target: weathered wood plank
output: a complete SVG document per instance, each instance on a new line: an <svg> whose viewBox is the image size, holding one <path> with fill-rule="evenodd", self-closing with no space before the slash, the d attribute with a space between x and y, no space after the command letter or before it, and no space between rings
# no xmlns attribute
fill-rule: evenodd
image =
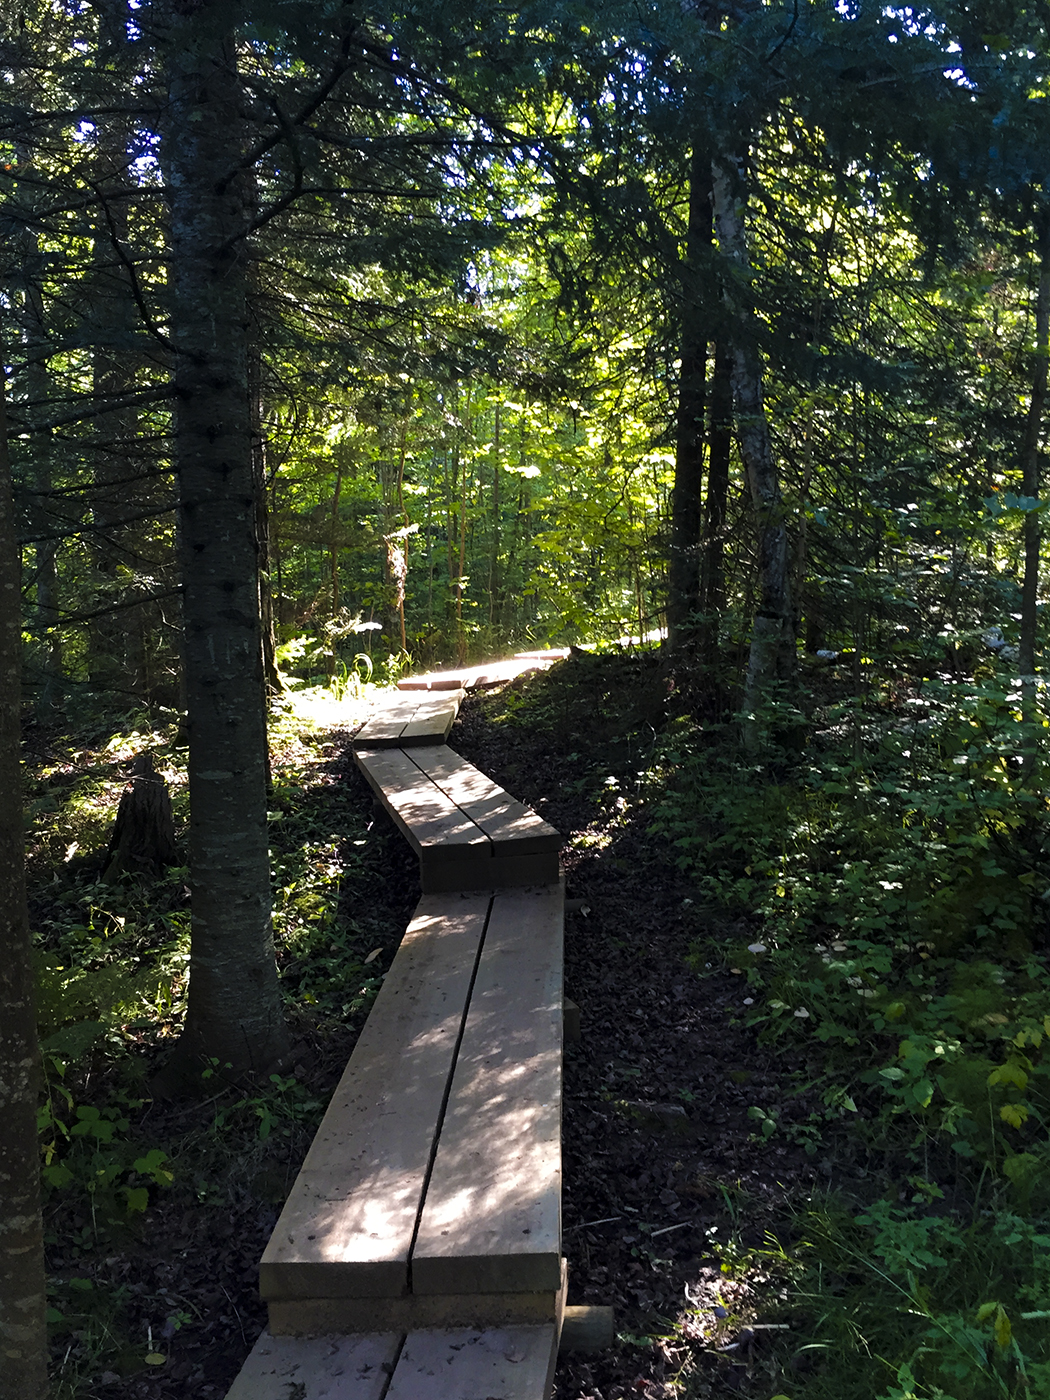
<svg viewBox="0 0 1050 1400"><path fill-rule="evenodd" d="M410 722L405 725L401 732L399 742L402 747L430 744L443 744L447 738L458 713L460 692L455 692L455 698L432 695L427 697L431 703L423 713L417 713Z"/></svg>
<svg viewBox="0 0 1050 1400"><path fill-rule="evenodd" d="M561 1104L563 888L556 885L495 894L434 1165L412 1255L411 1285L413 1293L526 1292L557 1288L560 1275Z"/></svg>
<svg viewBox="0 0 1050 1400"><path fill-rule="evenodd" d="M353 739L353 746L360 749L399 747L406 743L443 742L450 730L465 692L458 688L444 693L396 692L384 698L381 709L371 717Z"/></svg>
<svg viewBox="0 0 1050 1400"><path fill-rule="evenodd" d="M422 697L417 694L398 693L383 697L379 708L366 722L354 737L353 742L355 746L366 746L370 743L383 744L395 742L405 724L412 719Z"/></svg>
<svg viewBox="0 0 1050 1400"><path fill-rule="evenodd" d="M484 774L447 746L436 746L413 751L412 759L492 841L494 855L523 854L560 849L561 835L536 814L512 797Z"/></svg>
<svg viewBox="0 0 1050 1400"><path fill-rule="evenodd" d="M447 862L420 860L420 881L423 894L439 894L457 891L491 892L498 886L493 874L493 862L486 852L475 859Z"/></svg>
<svg viewBox="0 0 1050 1400"><path fill-rule="evenodd" d="M611 1348L615 1339L615 1323L613 1307L606 1305L567 1306L564 1310L559 1348L560 1352L594 1352Z"/></svg>
<svg viewBox="0 0 1050 1400"><path fill-rule="evenodd" d="M414 677L404 677L397 682L397 688L401 691L447 691L467 688L471 682L471 672L456 672L442 673L438 672Z"/></svg>
<svg viewBox="0 0 1050 1400"><path fill-rule="evenodd" d="M556 884L560 877L560 865L558 851L551 851L516 856L493 857L491 863L491 889L511 889L531 885Z"/></svg>
<svg viewBox="0 0 1050 1400"><path fill-rule="evenodd" d="M437 858L443 861L465 858L474 853L461 848L477 847L477 855L488 858L489 843L485 833L460 810L419 768L407 753L394 749L357 752L355 758L359 768L419 857L428 852L441 853Z"/></svg>
<svg viewBox="0 0 1050 1400"><path fill-rule="evenodd" d="M228 1392L225 1400L288 1400L293 1394L299 1400L381 1400L398 1356L403 1338L398 1332L379 1335L296 1337L275 1337L264 1330Z"/></svg>
<svg viewBox="0 0 1050 1400"><path fill-rule="evenodd" d="M489 905L487 896L457 895L421 899L259 1265L263 1298L394 1296L407 1290L409 1251L420 1205Z"/></svg>
<svg viewBox="0 0 1050 1400"><path fill-rule="evenodd" d="M449 1333L420 1331L407 1335L385 1400L500 1400L548 1400L551 1391L558 1338L554 1325L481 1331L467 1330Z"/></svg>
<svg viewBox="0 0 1050 1400"><path fill-rule="evenodd" d="M269 1321L271 1334L308 1336L329 1333L371 1333L391 1331L405 1332L434 1327L496 1327L558 1323L564 1311L564 1289L532 1293L407 1294L400 1297L328 1298L269 1300Z"/></svg>

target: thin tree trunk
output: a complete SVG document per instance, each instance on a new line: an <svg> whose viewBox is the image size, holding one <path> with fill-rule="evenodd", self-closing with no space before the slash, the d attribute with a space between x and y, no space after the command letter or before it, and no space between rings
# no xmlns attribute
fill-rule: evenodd
<svg viewBox="0 0 1050 1400"><path fill-rule="evenodd" d="M732 352L724 337L716 343L711 393L709 461L704 523L701 602L703 617L701 640L702 660L710 667L717 663L719 656L720 621L726 605L725 574L725 539L732 441Z"/></svg>
<svg viewBox="0 0 1050 1400"><path fill-rule="evenodd" d="M1022 494L1032 500L1039 499L1041 488L1041 459L1040 444L1047 394L1050 341L1050 216L1043 214L1040 219L1037 250L1039 266L1031 395L1022 450ZM1035 732L1037 716L1036 655L1037 610L1042 532L1040 511L1029 508L1024 517L1024 559L1019 646L1019 666L1022 677L1022 717L1027 730L1023 750L1023 772L1030 778L1035 770L1037 750Z"/></svg>
<svg viewBox="0 0 1050 1400"><path fill-rule="evenodd" d="M497 400L494 412L493 516L493 526L488 585L489 601L489 623L490 631L494 627L496 615L496 594L499 584L500 507L500 434L501 420L500 405Z"/></svg>
<svg viewBox="0 0 1050 1400"><path fill-rule="evenodd" d="M20 739L21 682L20 651L21 630L19 549L16 536L4 394L3 356L0 352L0 794L0 1007L0 1232L0 1395L5 1400L46 1400L48 1392L45 1269L39 1181L39 1150L36 1117L39 1087L39 1055L32 996L31 939L25 890Z"/></svg>
<svg viewBox="0 0 1050 1400"><path fill-rule="evenodd" d="M710 160L698 144L691 158L688 225L682 278L683 290L680 311L680 366L675 473L672 497L667 619L669 646L678 646L693 637L701 601L700 582L704 435L708 334L703 304L702 251L712 240L712 181Z"/></svg>
<svg viewBox="0 0 1050 1400"><path fill-rule="evenodd" d="M759 710L778 682L791 684L795 676L795 646L791 598L789 542L782 499L763 400L762 374L757 327L750 288L751 272L744 219L745 197L742 160L724 155L714 163L713 185L716 227L721 251L727 262L727 291L733 338L733 388L739 441L757 524L759 561L759 600L754 617L745 690L744 743L749 752L756 752L762 740Z"/></svg>
<svg viewBox="0 0 1050 1400"><path fill-rule="evenodd" d="M396 484L399 511L402 519L401 535L402 567L401 576L397 597L401 653L407 653L407 642L405 618L405 593L407 584L409 557L410 522L404 503L404 476L407 453L407 436L408 418L402 424L398 469Z"/></svg>
<svg viewBox="0 0 1050 1400"><path fill-rule="evenodd" d="M237 171L244 144L234 42L223 30L221 0L206 0L189 11L172 7L166 41L169 81L168 119L162 146L171 203L172 275L172 336L176 351L176 455L180 492L180 548L184 596L186 695L188 708L192 925L189 1001L186 1025L166 1077L169 1084L213 1059L237 1073L270 1069L288 1047L274 960L266 818L267 755L247 354L247 257L243 239L249 195L244 174Z"/></svg>
<svg viewBox="0 0 1050 1400"><path fill-rule="evenodd" d="M36 638L31 675L34 671L34 707L37 720L43 724L53 723L60 715L63 698L62 640L57 624L59 613L57 562L58 540L45 537L55 532L56 522L52 501L54 440L50 430L34 432L32 439L30 473L35 496L35 532L44 537L35 544L33 581L35 602L33 628ZM27 229L20 239L26 281L22 309L22 331L27 361L22 375L26 397L45 416L51 393L51 378L47 360L48 330L41 290L37 278L41 270L41 257L36 237Z"/></svg>
<svg viewBox="0 0 1050 1400"><path fill-rule="evenodd" d="M455 518L454 507L455 485L459 477L459 458L458 446L452 455L452 461L450 466L448 453L446 450L444 482L446 494L446 538L447 572L449 587L445 609L447 617L454 617L454 587L455 573L454 568Z"/></svg>
<svg viewBox="0 0 1050 1400"><path fill-rule="evenodd" d="M464 453L462 480L460 484L460 505L458 561L455 600L456 636L457 646L457 663L462 665L466 657L466 641L463 631L462 616L463 586L466 554L467 514L469 454Z"/></svg>
<svg viewBox="0 0 1050 1400"><path fill-rule="evenodd" d="M257 346L252 343L249 354L249 380L255 533L258 557L259 603L263 675L266 691L271 695L278 695L282 688L276 662L276 634L271 576L271 542L267 471L267 444L263 423L261 357Z"/></svg>
<svg viewBox="0 0 1050 1400"><path fill-rule="evenodd" d="M337 463L331 515L332 540L330 551L331 607L331 617L335 619L340 607L339 564L338 534L339 526L339 514L342 480L342 469Z"/></svg>

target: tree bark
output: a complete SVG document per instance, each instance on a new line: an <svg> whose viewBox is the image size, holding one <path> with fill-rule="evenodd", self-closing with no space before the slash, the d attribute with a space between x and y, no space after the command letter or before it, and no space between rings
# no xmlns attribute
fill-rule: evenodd
<svg viewBox="0 0 1050 1400"><path fill-rule="evenodd" d="M92 554L99 605L122 608L93 618L88 631L88 673L94 689L143 694L149 685L145 674L144 609L122 609L135 587L134 575L140 560L139 531L122 523L144 509L149 488L135 482L134 448L137 424L135 410L125 408L101 415L94 423L95 447ZM133 388L135 365L133 348L138 315L134 300L132 273L125 260L129 239L129 208L134 189L127 167L131 122L120 114L105 114L96 121L94 175L98 203L95 219L91 296L94 321L93 379L96 393L116 399ZM99 17L97 63L116 72L130 85L132 77L127 60L127 0L105 0L97 5Z"/></svg>
<svg viewBox="0 0 1050 1400"><path fill-rule="evenodd" d="M276 661L276 634L271 577L271 541L269 500L267 476L267 443L263 420L261 358L257 346L252 344L249 354L249 379L253 486L254 490L255 518L263 674L267 693L272 696L280 695L282 687Z"/></svg>
<svg viewBox="0 0 1050 1400"><path fill-rule="evenodd" d="M1040 219L1037 248L1039 266L1031 394L1022 449L1022 496L1038 501L1041 489L1041 458L1040 443L1048 388L1048 355L1050 351L1050 216L1043 214ZM1027 733L1023 743L1023 773L1030 778L1036 765L1037 748L1035 729L1038 714L1036 674L1037 611L1042 533L1041 511L1029 508L1024 517L1024 563L1019 644L1019 667L1022 678L1021 709Z"/></svg>
<svg viewBox="0 0 1050 1400"><path fill-rule="evenodd" d="M16 535L4 398L3 355L0 351L0 794L0 1008L0 1233L0 1397L4 1400L46 1400L48 1392L45 1273L39 1178L39 1150L36 1120L39 1080L39 1054L32 997L31 940L25 891L20 740L21 677L20 658L21 621L19 552Z"/></svg>
<svg viewBox="0 0 1050 1400"><path fill-rule="evenodd" d="M727 265L726 289L732 336L732 383L739 442L757 524L759 563L759 597L753 624L745 689L743 738L748 752L755 752L763 741L759 711L778 683L790 684L795 678L795 641L791 598L789 542L780 487L763 400L763 378L751 289L751 271L744 216L746 198L741 159L725 154L714 162L713 187L716 226L720 248Z"/></svg>
<svg viewBox="0 0 1050 1400"><path fill-rule="evenodd" d="M500 439L501 419L500 404L497 400L494 409L492 522L492 536L488 580L490 645L495 645L496 641L494 630L496 618L496 599L500 584L499 565L500 531L500 458L501 443Z"/></svg>
<svg viewBox="0 0 1050 1400"><path fill-rule="evenodd" d="M691 158L688 220L680 313L680 365L675 472L673 489L667 612L668 642L673 648L693 638L701 605L701 543L708 329L703 296L702 250L712 241L712 186L710 158L698 145Z"/></svg>
<svg viewBox="0 0 1050 1400"><path fill-rule="evenodd" d="M36 642L28 669L34 693L34 712L39 723L47 725L60 719L64 692L61 633L58 629L59 599L57 564L58 539L46 537L54 533L56 524L52 499L54 442L51 430L39 430L32 435L29 473L34 492L34 531L44 537L35 544L33 578L35 606L32 624ZM40 280L43 272L43 260L36 235L27 227L18 237L25 281L21 310L21 331L27 358L21 378L27 400L46 421L51 393L51 376L47 359L49 335ZM20 152L20 158L30 165L29 152Z"/></svg>
<svg viewBox="0 0 1050 1400"><path fill-rule="evenodd" d="M162 149L171 204L171 334L176 354L176 463L179 481L179 548L183 582L184 656L189 748L191 908L192 932L187 1024L160 1088L180 1082L209 1059L241 1072L268 1070L287 1049L274 956L266 817L267 758L256 524L248 382L246 214L250 198L246 174L238 169L245 145L233 39L225 30L221 0L206 0L194 6L172 6L165 36L169 97Z"/></svg>
<svg viewBox="0 0 1050 1400"><path fill-rule="evenodd" d="M705 503L701 576L701 605L703 621L701 631L701 658L708 667L715 666L719 658L720 621L726 605L725 568L725 538L732 440L732 354L724 336L716 343L710 409L709 462Z"/></svg>

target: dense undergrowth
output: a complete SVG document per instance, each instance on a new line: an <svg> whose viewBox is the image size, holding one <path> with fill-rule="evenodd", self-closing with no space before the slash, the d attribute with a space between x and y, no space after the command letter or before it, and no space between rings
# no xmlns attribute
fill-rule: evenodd
<svg viewBox="0 0 1050 1400"><path fill-rule="evenodd" d="M582 656L484 702L485 723L520 737L521 772L503 778L521 791L531 749L554 755L562 794L602 818L573 835L577 854L631 829L663 848L687 879L698 931L690 959L696 976L741 978L743 1013L752 1035L796 1066L790 1100L753 1102L747 1123L755 1142L834 1160L820 1198L786 1191L790 1221L757 1241L734 1216L713 1249L727 1280L751 1281L751 1321L792 1327L777 1346L776 1392L796 1400L978 1400L1050 1394L1050 972L1047 967L1050 869L1042 732L1035 771L1024 769L1016 687L1004 672L868 686L860 699L833 669L808 677L803 744L760 765L741 756L737 727L702 677L653 653ZM86 1396L97 1382L170 1366L175 1336L207 1325L177 1288L126 1286L109 1263L132 1254L186 1211L210 1220L261 1204L260 1241L288 1187L406 919L412 879L390 881L391 865L411 863L352 785L335 779L332 723L353 724L351 707L310 718L302 705L275 718L272 839L278 956L303 1062L293 1072L238 1091L201 1085L205 1105L184 1122L151 1106L148 1079L177 1032L184 1002L188 931L187 871L175 868L160 881L101 883L101 857L129 757L150 746L185 818L183 758L174 727L87 728L34 754L30 786L32 902L39 943L40 1012L48 1086L41 1127L54 1293L52 1315L58 1397ZM652 1322L668 1347L692 1325L687 1317ZM685 1371L661 1393L705 1395Z"/></svg>
<svg viewBox="0 0 1050 1400"><path fill-rule="evenodd" d="M813 1108L802 1121L779 1106L751 1106L755 1137L834 1154L851 1167L821 1201L795 1201L791 1231L756 1248L728 1247L724 1265L729 1272L770 1269L790 1283L791 1304L809 1336L787 1368L792 1400L980 1400L1050 1393L1050 970L1047 965L1050 871L1042 730L1036 770L1025 772L1021 754L1034 743L1019 721L1019 691L1008 675L989 673L868 687L860 699L832 672L809 678L804 747L754 764L742 758L733 719L716 715L696 679L651 658L581 658L505 708L499 722L526 724L566 752L568 783L670 845L716 935L697 938L691 959L699 975L726 968L747 982L746 1020L761 1042L803 1055Z"/></svg>
<svg viewBox="0 0 1050 1400"><path fill-rule="evenodd" d="M104 854L130 757L149 748L172 793L178 829L186 820L185 756L176 725L131 715L114 735L112 719L84 720L66 737L31 735L27 767L30 897L37 952L38 1012L46 1081L40 1122L51 1296L52 1368L56 1400L120 1386L144 1368L168 1368L175 1334L199 1333L202 1356L171 1378L188 1393L223 1393L238 1364L234 1354L210 1387L207 1351L230 1353L221 1330L178 1283L178 1263L159 1273L142 1269L144 1255L208 1251L230 1236L232 1224L256 1232L246 1243L246 1267L253 1276L259 1248L289 1187L345 1060L348 1039L364 1019L404 925L404 909L388 907L383 892L393 854L373 828L371 805L344 777L345 737L332 729L354 723L355 705L344 689L300 692L278 710L271 726L273 785L270 806L275 941L298 1063L289 1072L232 1089L206 1067L199 1106L154 1104L149 1082L178 1033L185 1007L189 950L188 870L176 867L157 879L103 880ZM240 1338L253 1323L215 1290L226 1321Z"/></svg>

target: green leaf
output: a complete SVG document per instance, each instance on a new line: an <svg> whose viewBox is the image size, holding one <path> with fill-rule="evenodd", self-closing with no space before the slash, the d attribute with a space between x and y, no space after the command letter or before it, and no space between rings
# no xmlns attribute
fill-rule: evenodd
<svg viewBox="0 0 1050 1400"><path fill-rule="evenodd" d="M125 1187L123 1189L126 1200L126 1207L129 1215L146 1210L149 1200L148 1189L144 1187Z"/></svg>

